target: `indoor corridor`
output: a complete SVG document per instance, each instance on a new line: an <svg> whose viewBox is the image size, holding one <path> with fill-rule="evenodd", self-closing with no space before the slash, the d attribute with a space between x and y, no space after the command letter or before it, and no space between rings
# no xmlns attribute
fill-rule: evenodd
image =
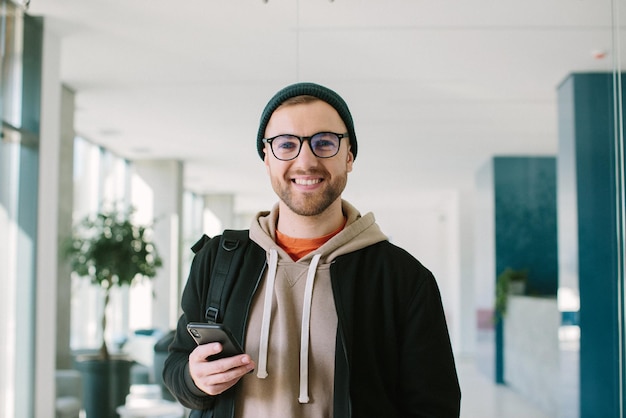
<svg viewBox="0 0 626 418"><path fill-rule="evenodd" d="M558 349L559 353L559 375L556 380L558 389L554 396L558 399L552 410L557 412L548 412L546 407L541 408L540 404L509 385L495 384L493 376L494 351L492 341L494 337L492 332L486 330L478 334L476 350L473 356L456 355L457 370L462 393L461 408L461 418L580 418L579 402L580 345L579 332L575 332L577 327L563 327L560 332ZM546 377L535 377L542 380Z"/></svg>
<svg viewBox="0 0 626 418"><path fill-rule="evenodd" d="M511 389L504 385L497 385L483 373L478 370L473 359L463 358L457 358L457 369L462 393L461 418L554 418L532 405Z"/></svg>

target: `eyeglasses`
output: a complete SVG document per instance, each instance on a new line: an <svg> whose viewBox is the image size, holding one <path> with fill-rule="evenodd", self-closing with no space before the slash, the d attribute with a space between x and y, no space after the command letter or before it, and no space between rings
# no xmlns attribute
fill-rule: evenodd
<svg viewBox="0 0 626 418"><path fill-rule="evenodd" d="M317 158L330 158L334 156L338 153L342 137L348 137L347 133L343 134L339 134L331 132L320 132L310 136L300 136L288 134L279 135L271 138L266 138L262 140L265 143L269 144L273 154L278 160L287 161L297 158L301 150L303 141L308 140L309 145L312 152Z"/></svg>

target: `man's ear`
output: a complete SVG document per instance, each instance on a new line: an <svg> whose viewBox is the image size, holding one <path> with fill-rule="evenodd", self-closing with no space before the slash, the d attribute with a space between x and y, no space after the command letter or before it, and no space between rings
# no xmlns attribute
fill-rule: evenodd
<svg viewBox="0 0 626 418"><path fill-rule="evenodd" d="M264 156L263 160L266 167L269 168L269 157L267 148L267 144L266 147L263 148Z"/></svg>
<svg viewBox="0 0 626 418"><path fill-rule="evenodd" d="M353 167L354 157L353 153L352 153L351 149L348 150L346 168L347 168L347 172L351 172Z"/></svg>

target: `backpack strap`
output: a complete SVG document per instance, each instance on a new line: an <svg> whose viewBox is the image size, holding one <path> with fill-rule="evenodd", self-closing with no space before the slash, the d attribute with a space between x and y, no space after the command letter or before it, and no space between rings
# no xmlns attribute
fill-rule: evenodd
<svg viewBox="0 0 626 418"><path fill-rule="evenodd" d="M205 315L205 319L210 323L216 323L221 322L226 299L230 294L234 285L235 273L237 272L243 258L244 251L249 240L249 230L225 230L220 238L220 242L214 265L211 272L211 278L207 300L207 307Z"/></svg>
<svg viewBox="0 0 626 418"><path fill-rule="evenodd" d="M210 237L205 234L201 235L203 236L191 247L191 249L195 255L196 254L201 250L205 243L209 241Z"/></svg>

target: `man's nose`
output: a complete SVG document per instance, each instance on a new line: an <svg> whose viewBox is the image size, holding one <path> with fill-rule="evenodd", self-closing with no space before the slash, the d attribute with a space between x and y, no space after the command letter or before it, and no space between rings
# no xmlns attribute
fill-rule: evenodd
<svg viewBox="0 0 626 418"><path fill-rule="evenodd" d="M311 164L317 164L317 157L312 151L310 144L310 140L306 139L302 143L300 152L296 160L304 162Z"/></svg>

